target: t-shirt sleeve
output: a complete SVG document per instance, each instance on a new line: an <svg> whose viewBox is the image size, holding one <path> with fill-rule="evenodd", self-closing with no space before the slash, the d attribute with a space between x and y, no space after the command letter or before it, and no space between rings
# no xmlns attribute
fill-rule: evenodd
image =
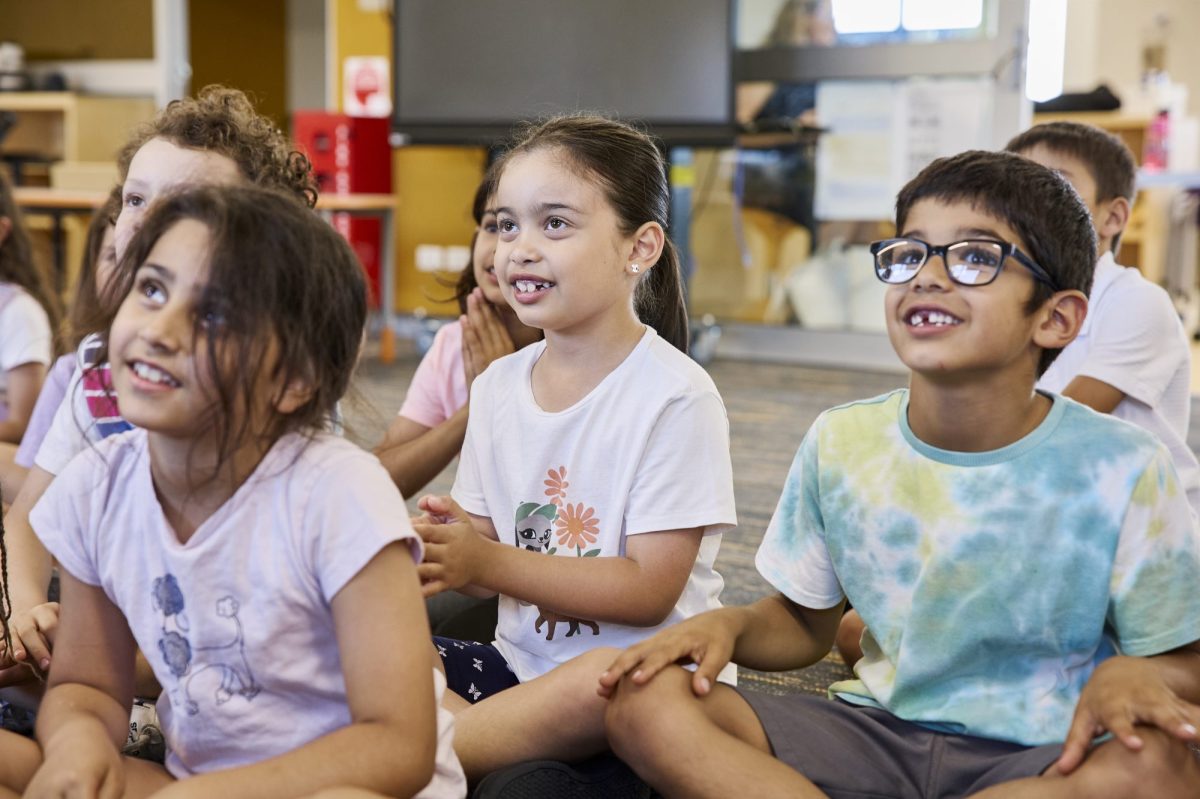
<svg viewBox="0 0 1200 799"><path fill-rule="evenodd" d="M46 312L35 299L21 291L0 310L0 370L9 370L28 363L50 364L53 356L52 333Z"/></svg>
<svg viewBox="0 0 1200 799"><path fill-rule="evenodd" d="M482 481L482 467L489 455L488 416L486 410L489 406L487 398L490 394L492 382L489 376L496 373L490 368L476 379L471 392L469 413L466 432L451 493L452 498L466 511L477 516L490 516Z"/></svg>
<svg viewBox="0 0 1200 799"><path fill-rule="evenodd" d="M86 400L81 383L83 370L77 369L68 384L64 397L53 417L44 439L35 456L35 465L52 474L60 474L76 455L88 448L88 439L84 426L90 424L90 416L87 411Z"/></svg>
<svg viewBox="0 0 1200 799"><path fill-rule="evenodd" d="M844 598L844 593L834 569L825 538L825 527L820 500L818 447L820 418L805 436L791 466L779 501L755 558L756 567L767 582L794 602L805 607L820 609L832 607Z"/></svg>
<svg viewBox="0 0 1200 799"><path fill-rule="evenodd" d="M692 391L666 403L652 429L631 486L625 521L626 535L703 527L706 534L723 532L736 524L728 421L723 403L715 391Z"/></svg>
<svg viewBox="0 0 1200 799"><path fill-rule="evenodd" d="M30 513L30 524L42 544L63 569L82 582L95 586L100 586L95 532L91 527L100 506L95 502L98 492L103 490L102 482L108 471L108 466L99 453L89 450L70 463L50 485Z"/></svg>
<svg viewBox="0 0 1200 799"><path fill-rule="evenodd" d="M1138 480L1123 521L1112 571L1108 619L1123 653L1138 656L1155 655L1200 640L1200 539L1195 519L1165 448L1160 448Z"/></svg>
<svg viewBox="0 0 1200 799"><path fill-rule="evenodd" d="M1177 314L1168 296L1158 287L1139 280L1136 289L1120 295L1120 308L1106 310L1106 315L1093 322L1088 355L1076 374L1105 382L1136 400L1150 406L1158 405L1180 366L1190 357Z"/></svg>
<svg viewBox="0 0 1200 799"><path fill-rule="evenodd" d="M418 365L398 414L431 429L447 420L446 403L443 397L452 382L448 370L462 367L461 354L456 357L452 351L456 337L451 335L451 325L445 325L439 329L429 350Z"/></svg>
<svg viewBox="0 0 1200 799"><path fill-rule="evenodd" d="M56 361L39 394L28 424L14 459L15 464L28 469L34 465L35 457L49 430L58 409L64 397L74 369L74 358L70 355L63 355Z"/></svg>
<svg viewBox="0 0 1200 799"><path fill-rule="evenodd" d="M356 452L323 465L314 483L303 519L307 529L308 567L317 577L322 595L327 603L383 549L394 541L402 541L407 544L415 562L420 563L423 553L422 543L412 526L407 509L397 488L379 462L364 452Z"/></svg>

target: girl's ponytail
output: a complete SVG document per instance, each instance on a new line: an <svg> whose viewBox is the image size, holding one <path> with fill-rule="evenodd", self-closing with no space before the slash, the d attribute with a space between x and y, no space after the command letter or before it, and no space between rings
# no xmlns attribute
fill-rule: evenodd
<svg viewBox="0 0 1200 799"><path fill-rule="evenodd" d="M689 342L689 325L682 285L678 250L668 238L658 261L640 282L635 297L635 306L639 319L656 330L661 337L686 354Z"/></svg>

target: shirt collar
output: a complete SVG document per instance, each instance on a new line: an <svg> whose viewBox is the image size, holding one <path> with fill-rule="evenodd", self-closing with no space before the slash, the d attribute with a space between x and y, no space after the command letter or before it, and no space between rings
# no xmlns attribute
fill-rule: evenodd
<svg viewBox="0 0 1200 799"><path fill-rule="evenodd" d="M1095 268L1093 283L1089 297L1089 311L1081 327L1079 335L1086 335L1090 330L1091 323L1094 317L1091 311L1119 275L1124 271L1125 267L1117 264L1111 251L1106 251L1098 258Z"/></svg>

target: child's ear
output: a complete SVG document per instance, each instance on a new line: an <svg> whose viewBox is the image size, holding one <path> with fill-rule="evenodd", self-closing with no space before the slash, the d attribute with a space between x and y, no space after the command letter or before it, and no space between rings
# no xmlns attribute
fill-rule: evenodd
<svg viewBox="0 0 1200 799"><path fill-rule="evenodd" d="M630 264L640 264L644 268L648 268L657 263L666 244L666 235L662 227L656 222L645 222L633 235L631 252L628 257L626 266L627 272Z"/></svg>
<svg viewBox="0 0 1200 799"><path fill-rule="evenodd" d="M1121 233L1125 228L1130 220L1132 207L1129 200L1124 197L1118 197L1099 204L1096 210L1096 217L1094 221L1098 239L1103 240L1110 240Z"/></svg>
<svg viewBox="0 0 1200 799"><path fill-rule="evenodd" d="M310 384L305 380L297 378L289 382L282 390L276 398L275 403L276 410L283 415L291 414L309 402L313 395L314 391Z"/></svg>
<svg viewBox="0 0 1200 799"><path fill-rule="evenodd" d="M4 216L0 216L0 245L2 245L7 239L12 228L12 220L8 217Z"/></svg>
<svg viewBox="0 0 1200 799"><path fill-rule="evenodd" d="M1061 349L1076 338L1087 314L1088 302L1086 295L1076 290L1059 291L1046 301L1039 313L1039 320L1034 331L1033 342L1042 349Z"/></svg>

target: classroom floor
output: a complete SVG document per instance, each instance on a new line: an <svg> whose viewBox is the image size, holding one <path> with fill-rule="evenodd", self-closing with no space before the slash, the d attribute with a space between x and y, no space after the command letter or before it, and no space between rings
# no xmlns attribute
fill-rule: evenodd
<svg viewBox="0 0 1200 799"><path fill-rule="evenodd" d="M726 404L731 426L731 443L739 528L725 536L716 566L727 582L721 599L728 604L746 604L771 592L753 566L753 557L767 525L794 454L805 431L822 410L850 400L876 395L906 383L903 375L717 359L708 368ZM350 437L369 447L379 441L390 418L398 410L418 359L414 352L401 352L395 364L384 365L374 358L365 361L354 386L360 398L344 403ZM806 691L820 694L828 684L849 674L835 652L819 664L798 672L766 675L742 670L742 682L768 692ZM454 477L453 463L426 490L432 492L448 492ZM1200 422L1195 399L1189 441L1194 450L1200 448ZM1197 364L1194 374L1200 373L1200 348L1196 348Z"/></svg>

